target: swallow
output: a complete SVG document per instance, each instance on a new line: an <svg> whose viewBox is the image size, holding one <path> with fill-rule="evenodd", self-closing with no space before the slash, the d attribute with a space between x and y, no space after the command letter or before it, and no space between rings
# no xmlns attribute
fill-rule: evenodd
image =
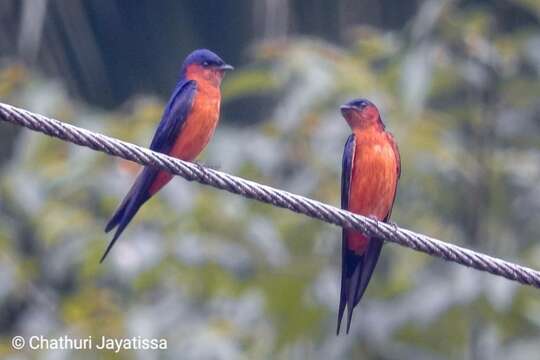
<svg viewBox="0 0 540 360"><path fill-rule="evenodd" d="M213 135L219 120L221 96L220 86L226 71L234 69L231 65L226 64L219 56L207 49L198 49L187 56L181 68L179 79L165 108L158 126L150 145L150 149L162 153L187 161L193 161L205 147ZM147 201L172 179L173 174L153 167L146 166L141 171L131 188L110 219L105 228L106 233L116 228L116 232L99 262L104 261L113 246L121 234L143 204Z"/></svg>
<svg viewBox="0 0 540 360"><path fill-rule="evenodd" d="M342 114L352 131L345 145L342 160L341 199L341 207L346 210L384 222L388 223L397 191L397 187L401 172L400 154L396 142L391 133L387 131L376 106L368 100L362 99L357 99L347 103L340 108ZM348 311L346 332L349 332L354 308L360 301L367 287L379 257L383 244L383 240L365 235L354 230L342 229L342 267L340 300L338 313L337 334L339 334L342 320L346 307Z"/></svg>

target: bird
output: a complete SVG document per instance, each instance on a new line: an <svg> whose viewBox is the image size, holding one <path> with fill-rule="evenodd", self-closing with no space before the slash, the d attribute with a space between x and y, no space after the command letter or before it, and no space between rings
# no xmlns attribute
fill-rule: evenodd
<svg viewBox="0 0 540 360"><path fill-rule="evenodd" d="M388 222L396 196L398 183L401 173L401 161L397 144L392 134L386 130L378 109L373 103L365 99L354 99L340 107L341 112L352 131L345 144L342 160L341 195L341 208L380 221ZM383 243L382 239L367 236L359 232L343 228L342 233L342 268L340 298L338 313L337 332L338 336L345 309L347 307L347 324L346 333L349 333L354 308L360 301L367 287L381 251Z"/></svg>
<svg viewBox="0 0 540 360"><path fill-rule="evenodd" d="M187 161L193 161L205 147L213 135L219 120L221 96L220 86L226 71L234 69L231 65L227 64L215 53L207 49L197 49L187 56L182 65L179 78L165 108L150 145L151 150L162 153ZM146 166L140 172L127 194L121 202L105 227L107 233L116 228L116 232L99 262L103 262L119 237L143 204L147 201L171 180L172 176L169 172Z"/></svg>

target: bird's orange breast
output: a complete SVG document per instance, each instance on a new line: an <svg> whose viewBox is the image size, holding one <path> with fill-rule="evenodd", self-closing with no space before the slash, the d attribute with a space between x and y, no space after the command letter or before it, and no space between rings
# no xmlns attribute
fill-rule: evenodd
<svg viewBox="0 0 540 360"><path fill-rule="evenodd" d="M221 97L219 88L211 86L198 84L196 94L193 101L192 108L176 142L173 146L169 155L185 160L190 161L194 160L200 153L208 143L212 136L218 123L220 108L220 99Z"/></svg>
<svg viewBox="0 0 540 360"><path fill-rule="evenodd" d="M219 118L221 94L219 88L202 83L198 83L196 93L194 97L191 110L188 114L184 124L177 139L168 155L184 160L189 161L194 160L206 146L210 140L217 126ZM149 190L150 194L154 194L170 181L173 175L164 171L160 171Z"/></svg>
<svg viewBox="0 0 540 360"><path fill-rule="evenodd" d="M392 145L384 132L376 130L355 131L356 143L349 194L348 210L361 215L373 217L382 221L389 213L392 207L396 190L398 178L398 161ZM359 233L351 231L348 237L348 248L362 254L368 244L369 239Z"/></svg>

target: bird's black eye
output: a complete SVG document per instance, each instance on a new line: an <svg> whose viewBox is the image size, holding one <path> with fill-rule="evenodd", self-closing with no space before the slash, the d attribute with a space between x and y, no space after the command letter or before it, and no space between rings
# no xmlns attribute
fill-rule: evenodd
<svg viewBox="0 0 540 360"><path fill-rule="evenodd" d="M361 102L357 102L356 105L357 108L362 109L366 107L367 105L368 104L364 101L359 101Z"/></svg>
<svg viewBox="0 0 540 360"><path fill-rule="evenodd" d="M201 64L205 67L207 67L211 64L207 61L205 61Z"/></svg>

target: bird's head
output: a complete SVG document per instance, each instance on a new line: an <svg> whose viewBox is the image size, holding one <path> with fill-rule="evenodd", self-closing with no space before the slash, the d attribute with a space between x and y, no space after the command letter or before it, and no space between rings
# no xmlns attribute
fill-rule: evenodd
<svg viewBox="0 0 540 360"><path fill-rule="evenodd" d="M211 51L206 49L198 49L189 54L185 60L182 69L182 76L190 80L195 80L201 82L208 82L214 86L218 86L220 85L226 71L234 68L230 65L226 64L220 57Z"/></svg>
<svg viewBox="0 0 540 360"><path fill-rule="evenodd" d="M379 112L376 106L368 100L364 99L357 99L350 101L340 107L341 112L352 130L367 128L373 126L381 126L384 130L384 125L381 120Z"/></svg>

